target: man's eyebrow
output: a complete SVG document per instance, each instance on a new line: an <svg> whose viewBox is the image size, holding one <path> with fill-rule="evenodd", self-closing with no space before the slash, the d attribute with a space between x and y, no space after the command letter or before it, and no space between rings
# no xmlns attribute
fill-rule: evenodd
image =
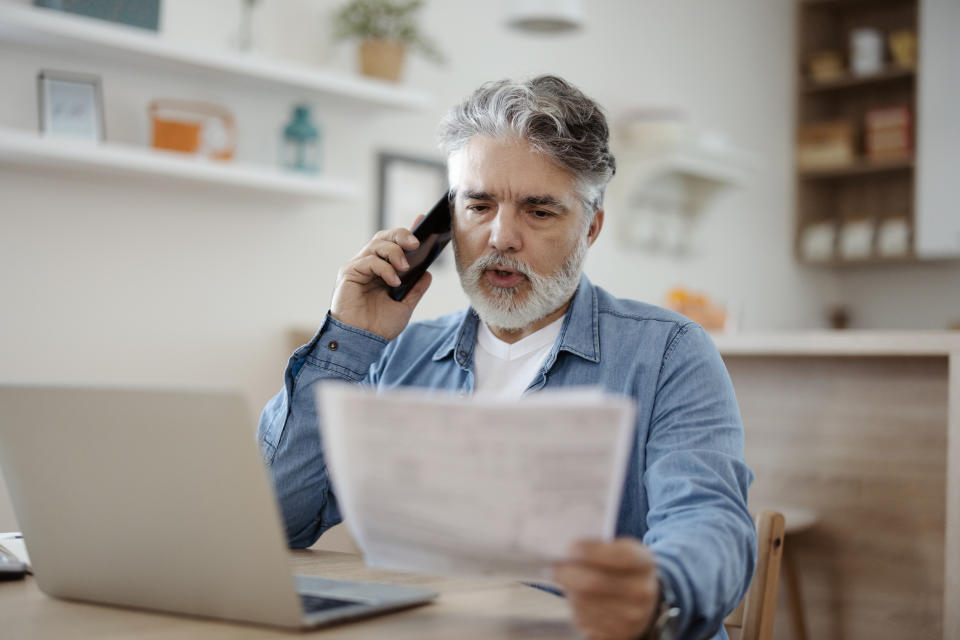
<svg viewBox="0 0 960 640"><path fill-rule="evenodd" d="M518 202L523 205L542 206L551 207L565 213L570 209L557 198L548 194L542 195L529 195L520 198ZM467 200L496 200L496 197L489 192L476 190L474 191L468 190L463 193L463 197Z"/></svg>
<svg viewBox="0 0 960 640"><path fill-rule="evenodd" d="M531 195L523 198L519 201L523 204L538 206L543 206L552 207L564 212L568 211L568 207L561 202L558 198L550 195Z"/></svg>
<svg viewBox="0 0 960 640"><path fill-rule="evenodd" d="M463 198L470 200L493 200L495 199L492 194L484 191L472 191L468 190L463 193Z"/></svg>

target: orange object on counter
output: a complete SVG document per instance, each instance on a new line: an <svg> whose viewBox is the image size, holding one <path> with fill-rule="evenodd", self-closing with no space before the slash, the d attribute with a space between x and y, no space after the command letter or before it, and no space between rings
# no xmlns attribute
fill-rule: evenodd
<svg viewBox="0 0 960 640"><path fill-rule="evenodd" d="M727 310L722 306L715 303L706 295L698 292L692 292L682 287L675 287L667 292L664 305L667 308L682 314L686 316L707 330L716 331L725 329L727 324L728 316Z"/></svg>
<svg viewBox="0 0 960 640"><path fill-rule="evenodd" d="M151 102L148 109L152 125L152 146L155 148L202 155L219 160L230 160L234 155L236 143L236 127L234 118L226 108L210 103L165 99L158 99Z"/></svg>

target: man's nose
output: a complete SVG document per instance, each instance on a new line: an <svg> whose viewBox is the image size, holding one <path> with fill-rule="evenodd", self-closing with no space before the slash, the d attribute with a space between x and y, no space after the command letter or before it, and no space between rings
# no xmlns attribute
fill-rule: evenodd
<svg viewBox="0 0 960 640"><path fill-rule="evenodd" d="M522 240L519 225L518 214L509 207L501 206L491 223L489 243L492 248L503 252L520 250L522 246Z"/></svg>

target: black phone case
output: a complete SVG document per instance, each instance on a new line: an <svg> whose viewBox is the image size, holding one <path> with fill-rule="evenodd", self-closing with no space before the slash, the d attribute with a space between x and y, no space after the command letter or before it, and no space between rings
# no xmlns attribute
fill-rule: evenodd
<svg viewBox="0 0 960 640"><path fill-rule="evenodd" d="M413 232L421 243L417 250L404 252L411 268L400 274L401 284L390 288L389 296L398 302L403 299L408 292L421 277L435 260L452 238L452 225L449 198L449 194L444 194L422 221L417 225Z"/></svg>

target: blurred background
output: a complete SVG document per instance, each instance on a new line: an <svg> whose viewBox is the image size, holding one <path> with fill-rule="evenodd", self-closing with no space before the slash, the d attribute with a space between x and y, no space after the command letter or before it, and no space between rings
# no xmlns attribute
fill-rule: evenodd
<svg viewBox="0 0 960 640"><path fill-rule="evenodd" d="M607 194L605 228L586 261L589 278L619 296L674 306L719 332L744 334L829 329L948 330L960 321L960 214L953 188L960 157L960 44L960 14L956 0L608 0L540 2L431 1L383 14L382 3L335 0L178 0L115 2L0 0L0 301L0 377L4 382L240 389L249 402L251 431L264 402L280 389L288 354L311 335L328 307L336 272L382 224L408 224L443 192L443 158L434 144L441 114L485 81L552 73L570 81L606 108L619 168ZM434 284L415 314L419 319L453 311L467 305L450 259L434 268ZM397 47L363 43L385 34L406 44L399 72L391 66ZM0 496L0 531L16 525Z"/></svg>
<svg viewBox="0 0 960 640"><path fill-rule="evenodd" d="M832 306L845 305L855 328L943 329L960 319L960 263L900 262L893 264L810 266L796 254L795 122L798 99L797 11L792 1L659 2L597 1L582 4L580 26L558 33L521 30L508 24L511 3L427 2L415 22L447 60L442 65L408 51L400 82L369 80L388 97L376 102L357 89L312 88L330 76L358 78L357 41L333 41L333 15L342 2L319 0L266 0L252 5L250 53L236 52L243 5L239 0L163 0L159 13L160 53L132 54L124 42L106 43L99 32L51 36L38 7L6 0L0 62L2 132L33 133L38 130L37 74L46 69L95 74L101 81L106 143L149 149L152 140L149 102L164 98L220 104L236 118L237 139L233 165L277 167L283 131L295 104L307 104L320 135L321 175L351 190L347 196L249 189L243 183L179 179L162 168L132 173L86 161L33 160L30 152L8 151L0 168L3 331L0 341L0 376L9 381L108 383L241 388L257 408L280 387L292 329L313 329L328 306L337 267L362 247L378 225L378 153L389 152L443 162L434 140L440 115L484 81L555 72L604 105L612 125L621 169L609 187L606 228L587 259L588 276L615 294L661 304L672 286L705 292L735 310L741 330L827 327ZM722 189L697 212L686 251L652 248L626 239L631 167L623 150L631 123L644 122L677 123L740 151L738 184ZM455 273L450 265L437 269L434 286L416 314L426 318L465 306ZM238 57L234 73L203 68L207 51ZM278 70L323 74L323 78L274 82ZM439 194L417 194L425 211ZM955 203L946 202L940 215L958 217ZM255 61L276 65L255 76Z"/></svg>

